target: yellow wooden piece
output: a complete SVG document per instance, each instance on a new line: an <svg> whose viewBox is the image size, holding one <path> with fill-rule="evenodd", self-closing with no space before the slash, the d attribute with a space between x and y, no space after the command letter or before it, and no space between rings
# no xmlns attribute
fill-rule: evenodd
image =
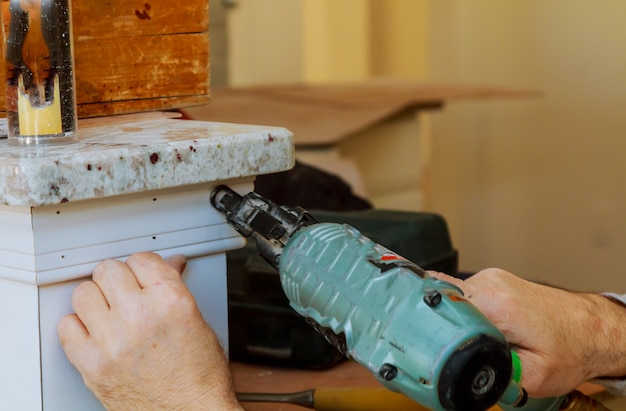
<svg viewBox="0 0 626 411"><path fill-rule="evenodd" d="M52 102L48 104L44 103L38 106L33 106L28 95L24 89L23 79L20 74L18 81L18 110L20 135L25 136L34 136L57 135L62 133L61 101L59 87L59 81L58 76L54 76L54 93ZM40 95L44 96L43 87L40 91Z"/></svg>
<svg viewBox="0 0 626 411"><path fill-rule="evenodd" d="M321 388L315 390L314 397L314 409L317 411L387 411L391 410L398 411L428 411L428 409L420 405L402 394L393 392L383 388ZM494 406L488 411L502 411L499 407Z"/></svg>

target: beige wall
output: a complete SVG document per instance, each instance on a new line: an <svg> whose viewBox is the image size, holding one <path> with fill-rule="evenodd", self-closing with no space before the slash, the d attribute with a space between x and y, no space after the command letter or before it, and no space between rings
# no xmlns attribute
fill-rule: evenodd
<svg viewBox="0 0 626 411"><path fill-rule="evenodd" d="M302 52L302 1L288 0L239 0L227 11L228 79L230 85L242 86L263 83L297 82L302 80Z"/></svg>
<svg viewBox="0 0 626 411"><path fill-rule="evenodd" d="M331 81L386 76L433 79L437 81L510 86L544 90L544 98L533 100L454 103L432 117L432 132L422 134L422 161L429 166L431 175L428 208L443 214L450 224L453 239L461 254L461 267L467 271L498 265L528 277L579 289L597 290L610 289L626 292L625 258L626 252L626 164L626 115L626 40L626 1L606 0L600 3L586 0L480 0L345 0L339 8L337 0L245 0L229 13L230 79L233 85L289 81ZM397 194L391 193L384 206L392 206Z"/></svg>
<svg viewBox="0 0 626 411"><path fill-rule="evenodd" d="M211 47L210 46L211 57L210 61L211 65L211 87L222 86L228 84L228 68L227 61L228 57L226 16L227 10L222 1L212 1L210 4L210 19L209 32Z"/></svg>
<svg viewBox="0 0 626 411"><path fill-rule="evenodd" d="M447 216L456 244L460 249L462 267L473 270L489 266L502 266L527 277L578 289L626 291L626 115L626 27L623 23L626 15L626 2L616 0L599 3L584 0L466 1L439 0L431 2L431 77L437 80L504 85L543 90L546 97L532 101L453 104L433 118L432 184L431 207Z"/></svg>
<svg viewBox="0 0 626 411"><path fill-rule="evenodd" d="M317 82L362 80L375 76L388 76L410 78L424 78L427 72L428 0L239 0L227 13L229 85L243 85L295 81Z"/></svg>
<svg viewBox="0 0 626 411"><path fill-rule="evenodd" d="M428 1L424 0L242 0L228 12L229 62L229 84L235 86L265 83L297 82L318 83L363 81L375 76L400 78L425 79L427 72ZM414 210L423 206L421 172L428 160L421 158L419 147L428 143L428 133L424 132L425 121L418 122L413 113L403 113L387 123L367 132L352 136L341 144L338 151L340 156L354 160L350 165L356 165L363 177L369 198L376 206ZM297 149L298 159L309 162L313 158L317 159L315 165L337 171L354 186L361 182L348 179L356 174L332 153L332 158L323 159L317 151L313 157L309 154ZM392 161L387 157L381 159L381 151L391 153ZM381 140L392 134L394 139L385 144ZM401 149L392 153L392 147Z"/></svg>

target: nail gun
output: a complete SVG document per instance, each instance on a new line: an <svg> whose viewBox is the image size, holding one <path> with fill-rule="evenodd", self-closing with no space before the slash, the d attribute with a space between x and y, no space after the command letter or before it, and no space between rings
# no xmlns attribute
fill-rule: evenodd
<svg viewBox="0 0 626 411"><path fill-rule="evenodd" d="M418 266L363 236L354 228L345 224L319 223L305 210L299 207L282 207L253 192L241 195L226 186L219 186L211 195L212 204L241 235L255 239L258 251L279 273L282 287L293 308L345 355L365 367L388 389L399 392L433 410L485 410L497 403L503 410L546 411L565 409L592 409L571 407L577 396L530 400L521 385L521 363L498 329L464 298L462 291L454 285L433 278Z"/></svg>

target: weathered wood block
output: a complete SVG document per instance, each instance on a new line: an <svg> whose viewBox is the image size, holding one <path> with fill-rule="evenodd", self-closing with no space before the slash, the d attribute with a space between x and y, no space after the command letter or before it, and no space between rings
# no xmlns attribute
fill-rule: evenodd
<svg viewBox="0 0 626 411"><path fill-rule="evenodd" d="M209 0L188 0L184 2L174 2L169 0L72 0L73 33L77 100L79 118L175 108L208 103L210 95ZM0 111L5 111L5 95L4 88L6 71L4 55L0 61ZM7 29L9 0L3 0L1 4L5 30Z"/></svg>

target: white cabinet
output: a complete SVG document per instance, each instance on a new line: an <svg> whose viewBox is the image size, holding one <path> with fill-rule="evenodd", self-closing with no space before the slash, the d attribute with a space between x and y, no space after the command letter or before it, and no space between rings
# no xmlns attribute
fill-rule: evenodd
<svg viewBox="0 0 626 411"><path fill-rule="evenodd" d="M281 171L291 167L293 160L290 133L283 129L168 120L174 124L143 123L123 124L103 135L100 128L87 129L78 144L45 151L38 157L4 146L0 178L5 180L4 190L14 187L13 192L0 193L0 266L0 409L34 411L102 410L102 406L83 384L81 377L68 361L58 341L56 326L62 316L72 312L70 295L74 287L89 277L96 264L106 258L123 259L137 251L155 251L166 257L175 254L184 254L190 259L183 278L194 294L205 318L214 328L224 344L228 342L226 271L225 251L244 246L244 241L210 205L210 192L223 181L242 193L253 190L253 178L258 173ZM48 193L33 193L15 188L19 181L32 186L53 187ZM60 159L63 173L36 173L38 160L42 169ZM184 164L175 157L183 149L202 153ZM111 181L116 176L131 175L143 175L144 181ZM160 170L152 168L156 152L163 163ZM139 133L129 139L123 128ZM109 173L90 180L89 173ZM127 162L119 162L121 146ZM178 129L178 137L173 137L170 126ZM105 170L105 165L115 163L115 169ZM213 168L201 163L213 161ZM118 191L105 194L112 186ZM99 138L107 144L94 144ZM61 196L62 202L53 199L55 195Z"/></svg>

